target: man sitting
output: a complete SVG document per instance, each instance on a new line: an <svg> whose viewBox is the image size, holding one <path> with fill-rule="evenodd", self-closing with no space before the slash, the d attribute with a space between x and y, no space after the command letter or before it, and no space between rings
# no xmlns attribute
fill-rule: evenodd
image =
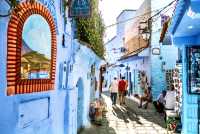
<svg viewBox="0 0 200 134"><path fill-rule="evenodd" d="M174 86L175 85L171 85L170 91L169 89L167 92L165 98L165 109L168 110L174 110L175 106L176 98L176 92Z"/></svg>
<svg viewBox="0 0 200 134"><path fill-rule="evenodd" d="M140 97L140 103L138 107L138 108L142 108L142 104L145 100L146 102L146 104L144 108L147 109L148 105L148 103L152 101L152 98L151 87L147 87L149 88L144 90L144 95Z"/></svg>
<svg viewBox="0 0 200 134"><path fill-rule="evenodd" d="M164 107L165 103L165 99L164 99L166 95L166 90L163 90L161 94L158 96L157 100L153 102L154 105L157 111L157 112L162 113L164 113L164 109L165 105Z"/></svg>
<svg viewBox="0 0 200 134"><path fill-rule="evenodd" d="M167 92L165 98L165 110L174 111L176 99L176 92L174 86L175 85L171 85L170 91L169 89ZM167 111L165 111L165 117L164 118L166 122L167 119Z"/></svg>

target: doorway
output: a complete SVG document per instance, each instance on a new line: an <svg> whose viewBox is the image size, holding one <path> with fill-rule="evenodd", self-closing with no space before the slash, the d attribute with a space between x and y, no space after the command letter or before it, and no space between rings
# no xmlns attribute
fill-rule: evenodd
<svg viewBox="0 0 200 134"><path fill-rule="evenodd" d="M84 106L84 86L82 78L79 78L78 82L77 82L76 86L78 90L78 94L77 101L78 99L77 110L77 129L80 130L83 126L83 120Z"/></svg>

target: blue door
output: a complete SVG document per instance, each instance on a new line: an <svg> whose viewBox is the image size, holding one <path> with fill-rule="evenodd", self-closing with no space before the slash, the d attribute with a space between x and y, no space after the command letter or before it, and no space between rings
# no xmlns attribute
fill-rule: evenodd
<svg viewBox="0 0 200 134"><path fill-rule="evenodd" d="M84 90L83 81L81 77L78 81L76 86L77 86L78 92L78 96L77 100L78 98L77 113L77 128L80 129L83 125L83 116L84 102Z"/></svg>

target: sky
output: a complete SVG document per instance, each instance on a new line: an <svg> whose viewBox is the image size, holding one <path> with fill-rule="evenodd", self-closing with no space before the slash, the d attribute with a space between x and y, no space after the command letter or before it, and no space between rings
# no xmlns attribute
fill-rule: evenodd
<svg viewBox="0 0 200 134"><path fill-rule="evenodd" d="M23 39L31 49L40 53L40 54L44 54L47 58L51 59L51 35L50 28L47 22L42 16L38 15L31 15L26 21L24 25L23 31L22 33L22 37Z"/></svg>
<svg viewBox="0 0 200 134"><path fill-rule="evenodd" d="M138 9L144 0L100 0L99 7L100 10L104 20L104 22L106 26L110 25L114 23L116 23L116 19L119 14L120 14L122 10L127 9ZM106 42L114 36L115 36L116 32L116 26L111 27L107 28L106 27L106 31L105 35L104 40Z"/></svg>

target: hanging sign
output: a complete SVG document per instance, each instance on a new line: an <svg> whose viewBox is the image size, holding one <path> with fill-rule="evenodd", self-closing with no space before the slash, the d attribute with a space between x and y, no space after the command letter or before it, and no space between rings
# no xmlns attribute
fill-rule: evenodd
<svg viewBox="0 0 200 134"><path fill-rule="evenodd" d="M90 0L69 0L69 17L79 17L77 18L82 17L90 17L91 13L91 5Z"/></svg>

